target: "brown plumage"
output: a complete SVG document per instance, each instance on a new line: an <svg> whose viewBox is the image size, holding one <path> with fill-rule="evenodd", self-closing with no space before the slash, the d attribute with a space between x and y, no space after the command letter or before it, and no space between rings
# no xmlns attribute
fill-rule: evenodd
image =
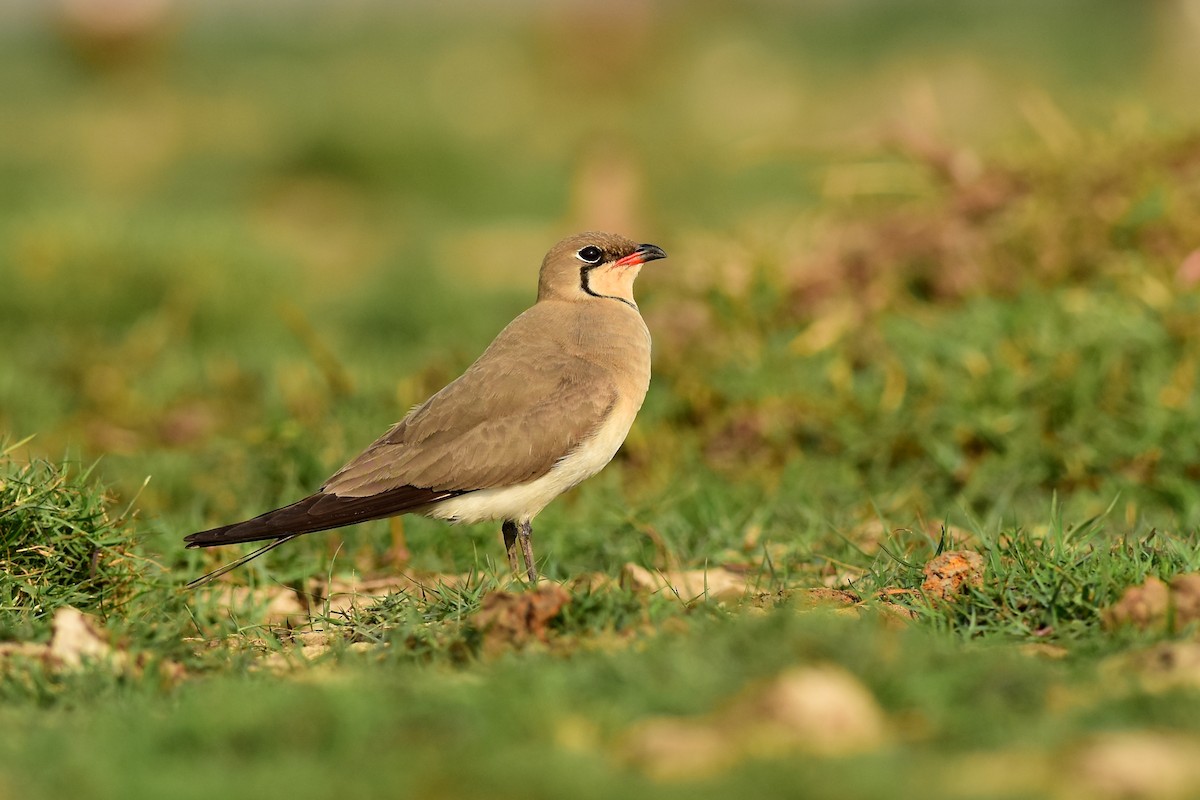
<svg viewBox="0 0 1200 800"><path fill-rule="evenodd" d="M520 540L530 581L536 578L529 536L531 519L553 498L596 472L613 457L642 402L650 377L650 339L631 292L642 263L666 256L660 248L604 233L588 232L561 241L545 256L540 274L537 303L509 324L465 373L415 409L325 482L318 492L295 503L245 521L186 536L189 548L275 539L264 551L296 535L409 512L456 521L503 520L508 558L516 571L515 544Z"/></svg>

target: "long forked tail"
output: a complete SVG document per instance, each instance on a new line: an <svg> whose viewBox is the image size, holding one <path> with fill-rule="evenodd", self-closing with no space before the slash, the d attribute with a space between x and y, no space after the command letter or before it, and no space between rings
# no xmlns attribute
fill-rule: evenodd
<svg viewBox="0 0 1200 800"><path fill-rule="evenodd" d="M441 500L458 495L464 492L401 486L372 496L350 497L319 492L287 506L267 512L253 519L187 535L184 540L189 548L208 547L256 541L274 540L245 556L189 583L188 588L200 586L305 533L321 531L416 510Z"/></svg>
<svg viewBox="0 0 1200 800"><path fill-rule="evenodd" d="M294 538L301 534L294 534L277 539L232 562L191 581L185 586L189 589L195 589L208 583L239 567Z"/></svg>
<svg viewBox="0 0 1200 800"><path fill-rule="evenodd" d="M458 491L448 491L406 486L401 486L375 495L359 497L330 494L319 492L287 506L267 512L252 519L192 534L183 538L190 548L215 546L280 538L286 536L321 531L407 512L462 493Z"/></svg>

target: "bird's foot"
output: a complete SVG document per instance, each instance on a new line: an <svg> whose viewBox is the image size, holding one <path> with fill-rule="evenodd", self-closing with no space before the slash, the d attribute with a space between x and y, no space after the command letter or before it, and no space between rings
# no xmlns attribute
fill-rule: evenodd
<svg viewBox="0 0 1200 800"><path fill-rule="evenodd" d="M531 541L532 528L530 522L524 521L518 527L518 539L520 543L528 581L531 584L536 584L538 580L538 575L535 564Z"/></svg>

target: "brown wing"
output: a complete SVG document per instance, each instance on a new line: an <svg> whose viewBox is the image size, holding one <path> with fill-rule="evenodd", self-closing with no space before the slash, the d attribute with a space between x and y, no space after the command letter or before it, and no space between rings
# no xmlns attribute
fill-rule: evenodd
<svg viewBox="0 0 1200 800"><path fill-rule="evenodd" d="M596 430L617 401L617 388L608 373L597 365L567 354L551 337L521 328L535 327L529 311L510 324L468 371L420 406L326 482L321 491L343 497L371 496L406 486L457 493L516 484L542 476Z"/></svg>

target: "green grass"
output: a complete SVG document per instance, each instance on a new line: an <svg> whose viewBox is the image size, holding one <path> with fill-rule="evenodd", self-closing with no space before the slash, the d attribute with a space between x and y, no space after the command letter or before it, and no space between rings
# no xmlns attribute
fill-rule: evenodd
<svg viewBox="0 0 1200 800"><path fill-rule="evenodd" d="M70 606L107 615L119 614L134 592L142 571L126 513L112 513L103 491L95 487L91 470L72 470L70 466L38 461L17 466L8 455L17 444L0 451L0 562L5 566L0 576L0 617L4 624L0 638L26 638L46 632L49 618L59 607Z"/></svg>
<svg viewBox="0 0 1200 800"><path fill-rule="evenodd" d="M1110 792L1088 759L1117 734L1143 735L1161 757L1200 746L1200 696L1190 659L1197 626L1112 627L1104 613L1133 586L1200 570L1200 299L1175 270L1200 243L1200 147L1193 87L1173 78L1196 66L1184 12L1168 6L915 3L901 15L881 4L731 11L708 4L595 14L579 9L303 10L266 18L188 7L146 51L92 50L40 22L0 24L0 345L0 797L369 796L722 797L746 795L1020 797ZM512 591L496 526L377 522L297 540L200 592L183 584L238 553L183 550L181 536L299 498L408 409L456 375L531 297L537 259L560 234L607 225L663 246L672 256L643 272L638 299L655 339L654 383L632 434L612 466L540 514L534 533L541 572L569 597L558 615L509 641L497 638L479 614L494 591ZM886 733L878 747L834 757L746 742L724 721L778 674L810 665L835 665L856 678L882 708ZM743 758L664 781L635 744L646 725L666 719L716 726ZM95 616L118 659L72 671L45 655L54 610L68 604ZM292 589L404 574L405 590L348 608L318 596L309 616L277 614ZM968 548L984 557L983 582L947 601L922 594L923 565L943 551ZM700 591L645 593L626 567L708 571ZM814 587L852 591L860 605L813 602ZM717 596L731 574L746 586L742 597Z"/></svg>
<svg viewBox="0 0 1200 800"><path fill-rule="evenodd" d="M0 748L9 763L54 763L54 770L23 771L13 789L25 796L57 796L67 790L85 797L276 793L315 798L340 790L375 796L387 791L431 795L560 796L564 791L600 797L619 790L634 796L724 796L736 786L772 791L802 780L819 793L911 794L922 790L953 797L972 776L954 773L1021 754L1023 766L987 787L998 796L1019 796L1045 772L1046 759L1068 754L1075 741L1107 730L1142 727L1194 735L1200 702L1191 691L1148 694L1129 681L1113 682L1084 661L1052 662L993 646L963 645L923 631L895 632L864 621L851 623L784 610L762 619L696 619L637 648L594 650L569 658L550 653L524 653L489 662L415 669L353 657L342 658L336 668L314 667L308 680L286 680L262 674L190 681L166 699L143 687L111 688L89 703L88 714L43 710L33 728L16 728L29 715L7 707ZM868 685L895 722L885 749L853 759L797 758L748 762L723 776L676 786L652 783L629 764L623 743L632 725L653 715L692 717L724 704L745 685L796 663L840 664ZM104 764L145 764L144 768L107 769ZM83 681L76 691L97 689Z"/></svg>

